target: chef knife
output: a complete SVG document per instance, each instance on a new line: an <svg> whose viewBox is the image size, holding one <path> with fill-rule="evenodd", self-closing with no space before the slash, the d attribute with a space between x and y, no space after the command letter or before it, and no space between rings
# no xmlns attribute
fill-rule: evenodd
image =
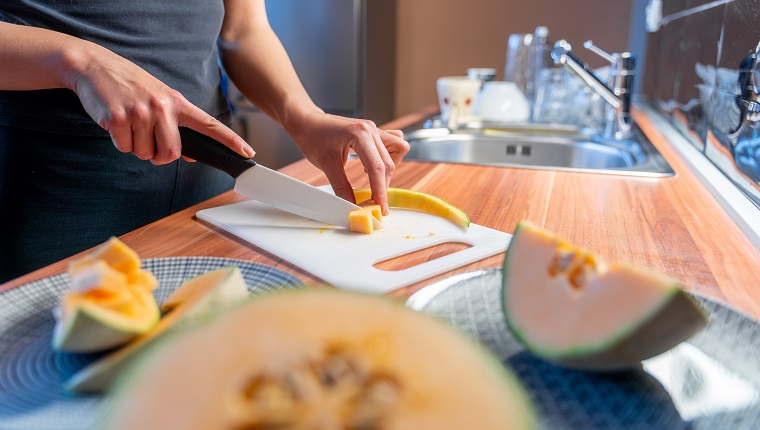
<svg viewBox="0 0 760 430"><path fill-rule="evenodd" d="M252 159L243 157L214 139L196 131L185 127L179 127L182 144L182 155L216 168L223 171L236 179L235 192L285 211L318 221L348 228L349 212L360 209L360 207L341 198L259 164ZM374 229L381 228L381 223L377 219L373 219Z"/></svg>

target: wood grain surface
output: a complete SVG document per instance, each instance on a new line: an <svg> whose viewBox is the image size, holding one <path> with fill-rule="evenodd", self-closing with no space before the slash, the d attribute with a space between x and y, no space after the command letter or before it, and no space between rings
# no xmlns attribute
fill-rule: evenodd
<svg viewBox="0 0 760 430"><path fill-rule="evenodd" d="M728 304L760 321L760 254L649 121L640 111L635 119L675 170L676 176L665 178L644 178L596 174L405 161L399 165L393 178L392 186L413 189L436 195L464 209L474 223L511 233L520 220L529 220L597 253L603 259L641 265L679 280L686 289ZM298 268L217 228L197 220L194 215L197 210L241 201L246 199L230 191L120 237L144 258L176 256L213 256L242 259L270 265L293 274L311 285L320 285L320 280ZM397 291L391 294L403 298L432 282L454 274L479 268L498 267L502 264L503 253ZM314 185L328 184L323 174L304 160L284 167L280 171ZM1 291L66 270L67 259L1 285ZM358 159L348 159L347 174L355 187L369 186ZM433 108L387 123L384 128L401 128L433 113ZM424 261L446 252L439 247L432 251L416 253L412 258ZM409 265L410 261L388 263L382 268L389 269Z"/></svg>

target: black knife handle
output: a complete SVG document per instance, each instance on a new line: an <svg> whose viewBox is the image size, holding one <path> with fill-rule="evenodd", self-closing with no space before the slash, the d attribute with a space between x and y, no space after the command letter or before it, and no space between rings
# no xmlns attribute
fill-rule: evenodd
<svg viewBox="0 0 760 430"><path fill-rule="evenodd" d="M257 164L253 159L243 157L221 143L214 139L201 133L186 127L179 127L181 139L182 147L181 151L182 155L203 163L223 171L235 178L244 172Z"/></svg>

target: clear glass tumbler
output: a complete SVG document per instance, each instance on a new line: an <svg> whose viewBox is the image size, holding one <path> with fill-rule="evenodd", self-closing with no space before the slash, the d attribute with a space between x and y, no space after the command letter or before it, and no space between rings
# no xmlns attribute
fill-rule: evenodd
<svg viewBox="0 0 760 430"><path fill-rule="evenodd" d="M548 68L541 71L537 83L536 97L533 109L532 121L538 123L569 124L574 122L572 112L573 93L569 81L570 76L568 71L563 67L558 68Z"/></svg>

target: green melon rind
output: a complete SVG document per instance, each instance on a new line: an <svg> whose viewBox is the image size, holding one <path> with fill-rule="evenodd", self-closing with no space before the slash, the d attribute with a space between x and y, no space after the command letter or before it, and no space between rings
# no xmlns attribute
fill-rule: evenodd
<svg viewBox="0 0 760 430"><path fill-rule="evenodd" d="M443 199L433 196L437 199L440 200L455 209L449 209L450 215L446 218L452 220L455 218L462 221L457 221L457 223L469 229L471 223L468 215L461 209L449 202Z"/></svg>
<svg viewBox="0 0 760 430"><path fill-rule="evenodd" d="M203 320L217 308L223 307L232 302L249 298L248 291L245 281L239 270L231 270L229 277L217 288L213 290L190 309L171 327L148 342L138 349L133 350L127 345L122 349L117 350L84 368L69 378L64 384L65 389L74 393L96 393L105 391L111 386L121 372L146 349L158 340L177 330L181 330L185 325L192 325L195 320ZM208 272L184 281L189 282L209 273ZM232 269L237 269L237 267L232 266L215 270Z"/></svg>
<svg viewBox="0 0 760 430"><path fill-rule="evenodd" d="M135 321L122 317L107 309L94 305L83 303L74 310L74 315L67 319L68 324L64 325L60 320L56 322L52 343L53 349L70 352L93 352L102 351L125 344L139 335L148 331L160 320L160 311L156 303L153 301L148 303L151 318L140 321Z"/></svg>
<svg viewBox="0 0 760 430"><path fill-rule="evenodd" d="M509 273L509 257L515 238L526 223L520 222L516 227L513 238L506 252L502 270L502 283L501 298L505 322L513 337L527 349L536 355L569 367L591 370L616 370L638 366L641 361L659 355L691 337L707 325L708 317L706 313L696 301L685 293L677 283L671 283L661 302L648 313L622 330L612 337L593 344L558 350L545 349L532 344L523 334L519 327L511 321L508 309L507 296ZM681 318L675 319L666 316L678 312ZM648 348L639 348L645 339L650 344Z"/></svg>
<svg viewBox="0 0 760 430"><path fill-rule="evenodd" d="M138 379L141 368L152 361L154 357L169 348L174 340L184 336L192 336L193 331L217 320L232 312L249 304L254 300L264 300L268 297L280 295L315 294L332 294L336 292L328 289L307 288L309 289L287 289L270 292L264 295L249 299L232 302L208 312L155 340L134 360L124 369L113 384L113 389L109 392L114 404L118 404L121 398L129 396ZM538 428L538 416L530 395L517 376L510 371L495 357L491 351L442 319L431 317L425 314L421 314L431 321L447 330L462 343L471 346L477 353L482 363L495 377L500 379L511 393L514 400L518 405L517 409L523 412L520 418L521 423L509 430L529 430ZM396 299L390 296L371 296L375 299L403 308L408 311L413 312ZM109 410L101 410L98 420L101 424L95 428L107 429L110 417ZM365 294L346 290L340 290L340 294L351 294L359 296L366 296Z"/></svg>
<svg viewBox="0 0 760 430"><path fill-rule="evenodd" d="M580 353L574 352L562 357L556 357L554 360L563 365L570 367L593 370L617 370L639 366L642 361L661 354L690 338L705 327L708 322L708 318L693 298L679 289L661 308L639 324L632 330L627 331L608 347L591 352L584 351Z"/></svg>

